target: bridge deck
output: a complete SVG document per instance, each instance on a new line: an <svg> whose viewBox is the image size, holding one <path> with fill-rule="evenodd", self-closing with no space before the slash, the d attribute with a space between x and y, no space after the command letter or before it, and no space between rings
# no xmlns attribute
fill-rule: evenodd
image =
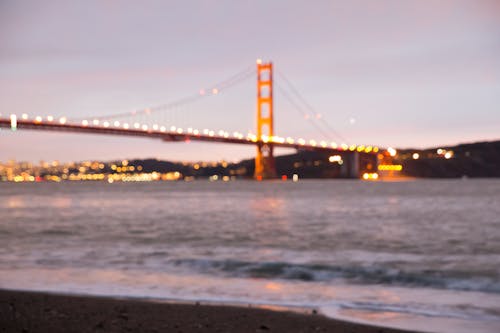
<svg viewBox="0 0 500 333"><path fill-rule="evenodd" d="M252 145L261 146L267 144L271 144L275 147L289 148L301 150L329 151L336 152L348 150L340 147L336 148L327 146L282 142L265 142L261 140L254 140L247 138L224 137L224 136L188 133L181 133L170 131L164 131L149 129L145 130L139 129L126 129L122 128L71 124L68 123L62 124L55 122L40 122L29 120L17 120L17 129L52 131L67 132L100 134L111 135L134 136L153 138L160 139L167 142L186 142L193 141L226 143L231 144ZM0 118L0 128L11 128L11 119Z"/></svg>

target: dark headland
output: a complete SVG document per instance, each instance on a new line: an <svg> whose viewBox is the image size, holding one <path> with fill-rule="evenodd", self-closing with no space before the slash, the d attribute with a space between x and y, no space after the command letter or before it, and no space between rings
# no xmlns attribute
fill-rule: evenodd
<svg viewBox="0 0 500 333"><path fill-rule="evenodd" d="M469 143L452 146L447 146L424 149L398 149L398 154L393 162L402 165L401 176L420 178L460 178L464 177L477 178L500 177L500 141ZM176 171L187 177L204 178L214 175L244 178L252 178L254 170L254 159L250 158L236 163L219 164L201 163L178 163L153 159L139 160L130 160L130 165L142 165L145 172L159 172L164 173ZM329 162L331 152L305 151L300 151L293 154L276 156L276 167L278 175L285 175L290 176L297 173L301 178L342 178L341 167L336 163ZM436 152L440 149L453 153L452 157L448 159ZM415 153L420 157L417 159L412 158Z"/></svg>

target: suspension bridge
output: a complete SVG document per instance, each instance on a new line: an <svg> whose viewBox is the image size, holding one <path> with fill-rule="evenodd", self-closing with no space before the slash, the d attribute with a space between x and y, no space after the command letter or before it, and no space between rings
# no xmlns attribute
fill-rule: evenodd
<svg viewBox="0 0 500 333"><path fill-rule="evenodd" d="M183 128L162 124L155 115L179 106L190 103L210 95L217 95L220 90L229 88L250 75L255 75L255 70L248 69L233 76L209 89L202 89L195 94L172 103L130 112L112 114L104 116L81 118L75 118L47 116L38 116L30 117L27 113L4 115L0 115L0 127L9 128L15 131L19 129L31 130L52 131L129 136L154 138L169 142L185 142L196 141L256 146L255 168L254 177L259 180L266 179L272 179L277 177L274 155L274 149L280 147L299 150L322 151L333 154L341 154L347 163L342 167L347 169L345 174L353 178L358 178L364 172L372 172L377 169L377 155L379 148L375 146L340 143L324 140L306 140L302 138L282 137L275 134L274 127L274 107L273 99L274 91L273 64L257 60L257 84L256 133L229 132L222 130L216 131L207 129ZM304 119L309 120L319 133L324 134L328 131L343 139L305 100L283 75L283 79L290 86L291 93L282 92L285 97L301 112ZM295 100L291 99L291 95L296 96Z"/></svg>

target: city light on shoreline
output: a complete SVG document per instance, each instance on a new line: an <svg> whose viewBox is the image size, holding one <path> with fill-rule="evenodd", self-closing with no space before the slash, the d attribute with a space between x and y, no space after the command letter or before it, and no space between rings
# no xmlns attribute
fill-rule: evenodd
<svg viewBox="0 0 500 333"><path fill-rule="evenodd" d="M57 161L47 162L40 162L39 166L28 162L20 162L10 161L4 164L0 163L0 181L13 182L52 182L75 181L102 181L110 183L121 182L141 182L164 181L176 181L181 180L190 181L195 178L191 175L184 175L179 170L166 171L162 172L153 170L147 172L142 164L133 164L127 160L122 161L110 162L105 163L96 161L61 163ZM225 161L208 163L204 162L190 163L178 163L179 168L190 169L202 172L204 168L220 168L224 170L229 167L229 163ZM225 181L236 180L237 172L230 176L222 175L219 177L215 174L211 176L202 177L210 180L219 179Z"/></svg>

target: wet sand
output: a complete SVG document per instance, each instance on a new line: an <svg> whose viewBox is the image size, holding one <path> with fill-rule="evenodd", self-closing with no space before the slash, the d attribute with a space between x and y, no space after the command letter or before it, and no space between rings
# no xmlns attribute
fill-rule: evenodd
<svg viewBox="0 0 500 333"><path fill-rule="evenodd" d="M330 319L318 314L267 310L259 308L215 305L172 303L159 302L146 300L124 299L106 297L61 295L36 292L0 290L0 332L160 332L233 332L322 332L377 333L401 333L406 331L376 327Z"/></svg>

